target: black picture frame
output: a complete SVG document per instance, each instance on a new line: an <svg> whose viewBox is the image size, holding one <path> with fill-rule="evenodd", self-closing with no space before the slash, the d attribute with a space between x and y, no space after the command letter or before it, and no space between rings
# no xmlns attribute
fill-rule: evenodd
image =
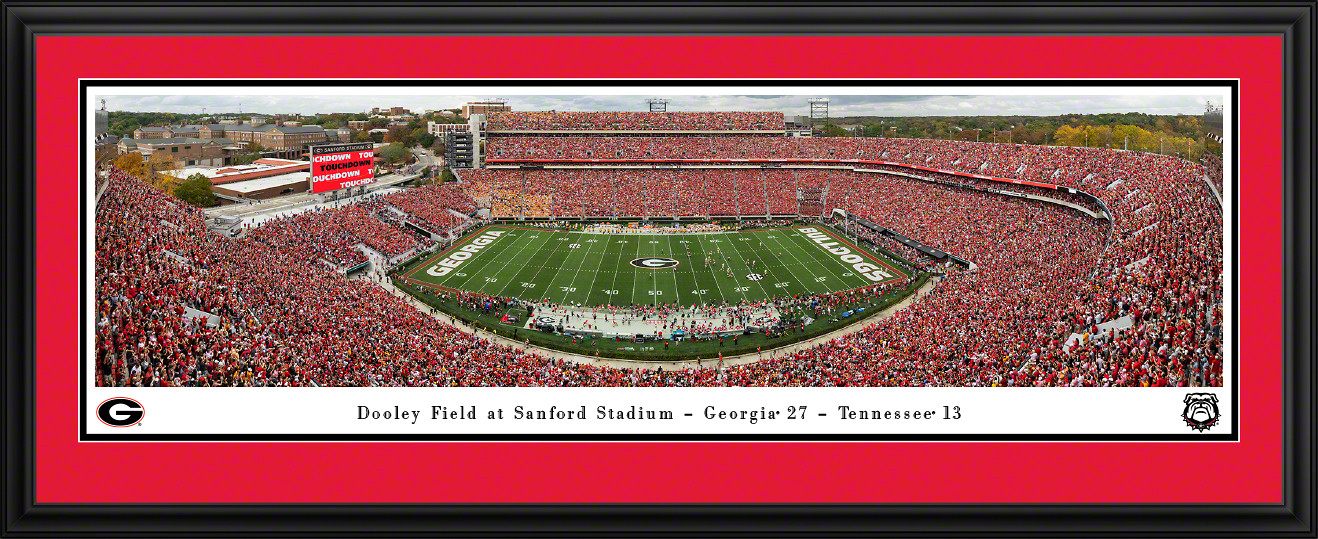
<svg viewBox="0 0 1318 539"><path fill-rule="evenodd" d="M751 535L806 536L829 535L1039 535L1263 536L1314 537L1312 303L1313 4L1088 4L1070 7L1041 4L810 6L637 5L520 6L513 10L496 4L436 5L346 5L324 10L282 3L181 4L5 2L4 7L4 106L0 113L4 129L3 236L6 249L3 396L4 469L3 532L5 536L358 535ZM36 151L34 138L34 40L40 35L323 35L326 28L352 28L343 35L948 35L1275 35L1284 37L1284 288L1284 494L1282 503L1237 505L1110 504L950 505L600 505L357 505L35 504L34 499L34 289L34 194Z"/></svg>

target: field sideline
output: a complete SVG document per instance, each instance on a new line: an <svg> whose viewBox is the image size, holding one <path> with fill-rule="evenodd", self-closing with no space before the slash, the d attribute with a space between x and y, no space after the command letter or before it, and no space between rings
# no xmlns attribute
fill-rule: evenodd
<svg viewBox="0 0 1318 539"><path fill-rule="evenodd" d="M678 234L600 234L491 224L473 233L404 274L402 278L413 284L530 300L547 300L556 304L619 305L674 303L685 305L758 301L777 296L836 292L908 278L892 261L850 244L825 226L806 226L738 232ZM810 238L802 229L826 233L833 249L844 248L881 270L881 281L873 281ZM662 259L648 264L672 267L638 267L633 260ZM706 258L715 261L706 267ZM730 277L724 263L732 269Z"/></svg>

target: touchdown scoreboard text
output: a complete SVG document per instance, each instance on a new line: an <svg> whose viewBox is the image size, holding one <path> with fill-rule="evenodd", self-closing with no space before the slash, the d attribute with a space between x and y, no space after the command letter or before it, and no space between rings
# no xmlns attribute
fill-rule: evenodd
<svg viewBox="0 0 1318 539"><path fill-rule="evenodd" d="M369 142L310 146L311 166L311 192L317 193L359 186L373 182L373 145Z"/></svg>

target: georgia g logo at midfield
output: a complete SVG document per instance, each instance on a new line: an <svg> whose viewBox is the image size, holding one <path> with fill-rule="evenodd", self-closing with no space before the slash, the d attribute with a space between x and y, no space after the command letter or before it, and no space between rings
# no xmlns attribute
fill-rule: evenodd
<svg viewBox="0 0 1318 539"><path fill-rule="evenodd" d="M679 261L671 258L655 257L645 257L634 259L630 261L631 266L648 269L656 269L673 267L678 265Z"/></svg>
<svg viewBox="0 0 1318 539"><path fill-rule="evenodd" d="M1220 418L1220 412L1217 404L1218 400L1217 395L1210 393L1190 393L1185 396L1184 401L1185 406L1182 415L1184 420L1191 428L1202 432L1215 425Z"/></svg>
<svg viewBox="0 0 1318 539"><path fill-rule="evenodd" d="M96 416L102 423L112 427L127 427L135 425L141 422L144 416L144 407L136 400L129 398L111 398L102 402L96 409Z"/></svg>

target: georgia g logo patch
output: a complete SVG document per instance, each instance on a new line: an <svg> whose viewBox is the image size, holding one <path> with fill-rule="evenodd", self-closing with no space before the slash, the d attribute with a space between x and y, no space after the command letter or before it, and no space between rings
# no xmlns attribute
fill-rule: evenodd
<svg viewBox="0 0 1318 539"><path fill-rule="evenodd" d="M630 261L630 265L640 268L651 269L656 269L673 267L678 265L679 261L671 258L657 257L644 257L634 259Z"/></svg>
<svg viewBox="0 0 1318 539"><path fill-rule="evenodd" d="M96 416L102 423L112 427L127 427L135 425L141 422L144 416L144 407L136 400L129 398L112 398L104 401L97 407Z"/></svg>
<svg viewBox="0 0 1318 539"><path fill-rule="evenodd" d="M1220 418L1220 412L1217 404L1218 400L1217 395L1210 393L1190 393L1185 396L1184 401L1185 406L1183 410L1182 417L1189 427L1202 432L1214 426Z"/></svg>

